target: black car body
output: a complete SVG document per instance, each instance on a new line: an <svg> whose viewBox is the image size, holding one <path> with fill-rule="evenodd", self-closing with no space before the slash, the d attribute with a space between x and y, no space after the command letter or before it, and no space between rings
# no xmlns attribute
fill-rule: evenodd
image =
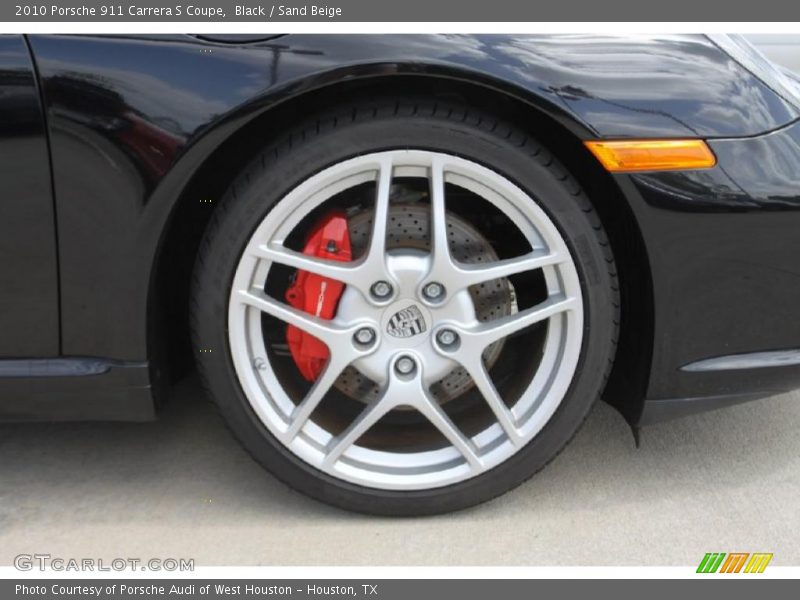
<svg viewBox="0 0 800 600"><path fill-rule="evenodd" d="M800 177L800 108L703 35L621 38L603 36L365 35L289 35L272 37L3 35L0 39L0 380L0 413L9 418L146 420L155 416L165 382L191 360L186 321L188 276L202 233L219 197L250 152L290 122L337 99L368 94L412 91L436 98L466 98L536 127L544 143L573 171L598 206L618 260L623 309L617 357L605 396L635 426L800 387ZM718 158L710 170L607 174L581 144L588 139L702 138Z"/></svg>

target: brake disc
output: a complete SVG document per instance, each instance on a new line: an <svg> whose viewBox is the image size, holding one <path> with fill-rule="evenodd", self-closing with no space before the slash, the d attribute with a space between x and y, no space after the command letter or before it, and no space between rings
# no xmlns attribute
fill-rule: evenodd
<svg viewBox="0 0 800 600"><path fill-rule="evenodd" d="M429 205L417 202L391 205L387 229L387 250L404 248L431 251ZM446 216L450 251L454 259L465 264L490 263L500 259L486 238L467 221L449 211ZM486 282L469 288L477 319L483 322L490 321L516 312L516 303L512 286L506 277ZM379 394L379 386L352 366L345 369L334 384L338 390L353 399L363 402L369 402ZM471 378L463 368L459 367L431 386L431 393L442 404L459 397L473 386ZM358 256L365 251L369 243L372 226L372 210L363 210L349 216L349 229L353 256ZM504 339L487 347L482 355L488 370L496 362L502 350Z"/></svg>

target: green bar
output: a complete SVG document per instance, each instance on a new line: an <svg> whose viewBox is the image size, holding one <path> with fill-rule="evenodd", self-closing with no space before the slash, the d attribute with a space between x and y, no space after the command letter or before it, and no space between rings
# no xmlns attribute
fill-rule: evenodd
<svg viewBox="0 0 800 600"><path fill-rule="evenodd" d="M726 553L719 553L719 557L718 558L709 572L714 573L716 573L726 555Z"/></svg>
<svg viewBox="0 0 800 600"><path fill-rule="evenodd" d="M706 553L706 554L699 565L696 571L698 573L716 573L725 557L727 553Z"/></svg>
<svg viewBox="0 0 800 600"><path fill-rule="evenodd" d="M704 568L712 555L712 553L706 553L704 557L698 567L696 571L698 573L705 573Z"/></svg>

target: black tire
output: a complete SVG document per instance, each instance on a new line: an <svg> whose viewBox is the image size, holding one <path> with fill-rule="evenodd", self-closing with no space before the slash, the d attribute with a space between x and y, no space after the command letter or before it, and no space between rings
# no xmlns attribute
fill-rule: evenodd
<svg viewBox="0 0 800 600"><path fill-rule="evenodd" d="M340 107L313 118L262 151L240 175L220 203L208 227L196 263L192 293L191 324L200 373L205 386L236 437L258 462L289 486L323 502L359 512L394 516L435 514L462 509L491 499L521 484L553 459L574 436L595 400L600 396L614 359L619 319L619 298L615 266L608 240L594 207L568 172L537 142L521 129L474 108L424 99L377 99ZM584 339L578 366L568 393L548 423L535 438L505 462L481 475L446 487L402 492L368 488L331 477L301 460L274 438L253 412L239 384L228 349L227 308L230 285L240 256L253 230L275 203L304 179L334 163L368 152L413 147L458 155L495 169L539 200L566 239L576 264L584 293Z"/></svg>

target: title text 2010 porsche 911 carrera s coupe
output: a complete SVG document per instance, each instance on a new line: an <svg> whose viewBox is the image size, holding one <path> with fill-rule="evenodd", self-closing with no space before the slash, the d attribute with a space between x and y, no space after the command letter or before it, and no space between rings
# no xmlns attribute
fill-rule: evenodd
<svg viewBox="0 0 800 600"><path fill-rule="evenodd" d="M477 35L94 36L0 35L0 412L9 419L148 420L156 415L168 382L196 362L201 378L232 431L257 461L294 489L347 509L390 515L431 514L475 505L516 486L552 460L574 435L596 398L616 406L632 427L800 387L800 87L792 75L776 67L739 37L690 35L653 37Z"/></svg>

